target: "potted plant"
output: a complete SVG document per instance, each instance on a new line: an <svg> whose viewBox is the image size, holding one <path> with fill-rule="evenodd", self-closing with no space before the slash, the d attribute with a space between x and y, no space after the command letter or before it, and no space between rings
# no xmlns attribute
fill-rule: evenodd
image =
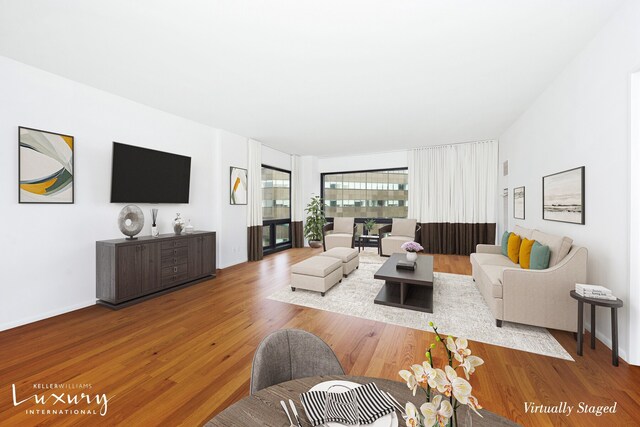
<svg viewBox="0 0 640 427"><path fill-rule="evenodd" d="M323 204L322 199L318 196L313 196L305 209L307 215L304 227L304 234L308 241L311 248L318 248L322 246L323 228L327 221L326 220L323 209Z"/></svg>
<svg viewBox="0 0 640 427"><path fill-rule="evenodd" d="M409 262L413 262L417 260L417 252L423 251L424 249L419 243L411 241L412 242L406 242L401 245L401 249L405 250L407 252L406 257Z"/></svg>
<svg viewBox="0 0 640 427"><path fill-rule="evenodd" d="M367 219L363 224L363 225L365 232L366 235L370 234L372 229L373 229L376 224L375 220L373 219Z"/></svg>
<svg viewBox="0 0 640 427"><path fill-rule="evenodd" d="M405 381L415 396L417 390L423 390L426 402L418 408L411 402L406 403L406 426L431 427L437 426L458 427L458 411L463 405L467 407L464 425L468 426L472 425L472 411L482 417L478 410L482 408L478 401L472 394L472 387L469 380L476 368L485 362L479 357L472 355L466 339L441 336L433 322L428 323L436 335L435 340L427 349L425 355L427 360L420 364L411 365L411 370L402 370L398 373ZM446 362L444 366L444 370L434 367L433 353L438 344L442 344L445 350Z"/></svg>

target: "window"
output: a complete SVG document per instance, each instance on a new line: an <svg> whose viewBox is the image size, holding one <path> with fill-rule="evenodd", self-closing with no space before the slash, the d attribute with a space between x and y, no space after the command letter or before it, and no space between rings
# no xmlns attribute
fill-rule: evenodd
<svg viewBox="0 0 640 427"><path fill-rule="evenodd" d="M291 247L291 239L290 224L291 220L290 199L291 199L290 190L291 180L289 171L279 169L263 165L262 168L262 199L263 221L263 249L266 254Z"/></svg>
<svg viewBox="0 0 640 427"><path fill-rule="evenodd" d="M391 218L406 218L408 214L408 169L379 170L322 174L321 192L325 203L325 215L330 218L337 217L354 217L358 226L358 234L362 233L362 224L365 219L375 219L378 225L371 231L375 233L380 225L391 222Z"/></svg>
<svg viewBox="0 0 640 427"><path fill-rule="evenodd" d="M387 218L406 218L408 213L407 201L408 197L408 169L395 169L358 172L330 173L322 174L323 197L325 201L325 213L327 217L336 217L376 218L380 219Z"/></svg>

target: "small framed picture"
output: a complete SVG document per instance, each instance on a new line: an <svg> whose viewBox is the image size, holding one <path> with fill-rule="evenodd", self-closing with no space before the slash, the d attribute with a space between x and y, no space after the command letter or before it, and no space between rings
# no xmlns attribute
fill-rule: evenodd
<svg viewBox="0 0 640 427"><path fill-rule="evenodd" d="M585 166L580 167L561 172L543 177L543 219L546 220L578 224L585 224Z"/></svg>
<svg viewBox="0 0 640 427"><path fill-rule="evenodd" d="M515 219L525 219L525 187L523 186L514 188L513 193L513 215Z"/></svg>
<svg viewBox="0 0 640 427"><path fill-rule="evenodd" d="M230 171L230 205L247 205L247 169L240 168L231 166Z"/></svg>
<svg viewBox="0 0 640 427"><path fill-rule="evenodd" d="M74 137L57 133L23 127L18 127L19 153L18 165L19 171L19 203L48 204L74 204Z"/></svg>

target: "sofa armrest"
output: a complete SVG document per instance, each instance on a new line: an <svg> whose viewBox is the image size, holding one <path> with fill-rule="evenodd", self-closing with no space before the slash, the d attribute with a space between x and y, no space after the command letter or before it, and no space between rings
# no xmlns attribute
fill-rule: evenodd
<svg viewBox="0 0 640 427"><path fill-rule="evenodd" d="M478 244L476 247L476 252L479 253L500 254L502 254L502 247L498 245Z"/></svg>
<svg viewBox="0 0 640 427"><path fill-rule="evenodd" d="M508 268L504 270L502 279L503 293L504 320L576 332L577 315L575 309L576 302L569 296L569 292L575 289L575 283L586 282L587 276L587 249L583 247L573 247L569 254L559 263L555 266L544 270L533 270L514 268Z"/></svg>

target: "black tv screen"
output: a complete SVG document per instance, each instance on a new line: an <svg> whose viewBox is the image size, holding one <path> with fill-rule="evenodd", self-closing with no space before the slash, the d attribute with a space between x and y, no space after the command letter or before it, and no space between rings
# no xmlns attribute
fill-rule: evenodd
<svg viewBox="0 0 640 427"><path fill-rule="evenodd" d="M111 203L189 203L191 157L189 157L113 142L111 196Z"/></svg>

